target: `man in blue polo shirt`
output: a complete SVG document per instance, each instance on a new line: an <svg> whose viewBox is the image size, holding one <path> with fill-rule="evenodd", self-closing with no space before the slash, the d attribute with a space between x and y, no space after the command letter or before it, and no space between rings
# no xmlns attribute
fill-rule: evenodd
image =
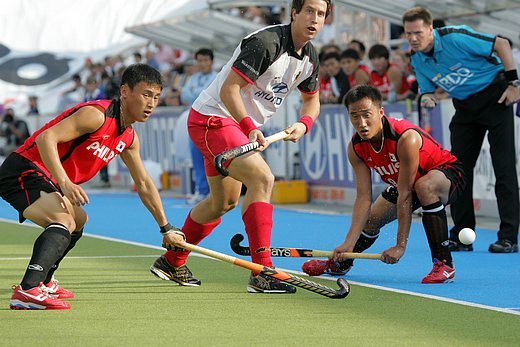
<svg viewBox="0 0 520 347"><path fill-rule="evenodd" d="M437 87L443 88L452 98L456 112L450 124L452 152L462 161L467 177L467 186L462 195L451 207L452 217L455 225L450 232L450 248L455 251L473 251L472 245L463 245L459 243L458 234L461 229L467 227L474 229L476 224L472 197L473 172L486 132L490 146L490 152L496 179L495 191L501 223L498 233L498 241L488 246L491 253L503 253L518 252L519 198L514 136L513 104L520 100L519 81L510 46L507 40L499 37L478 32L467 26L449 26L433 30L431 13L425 8L415 7L406 11L402 17L405 34L414 53L411 62L416 74L422 96L421 103L424 107L434 107L436 103L434 92Z"/></svg>
<svg viewBox="0 0 520 347"><path fill-rule="evenodd" d="M201 93L205 89L212 83L218 73L213 70L213 65L214 55L212 50L207 48L200 48L195 54L195 58L197 62L198 70L191 77L182 88L181 97L181 102L185 105L191 106L196 99ZM207 181L204 166L204 159L202 154L198 148L193 143L190 138L189 140L193 168L195 176L195 190L194 195L187 200L188 204L194 205L207 197L209 193L209 185Z"/></svg>

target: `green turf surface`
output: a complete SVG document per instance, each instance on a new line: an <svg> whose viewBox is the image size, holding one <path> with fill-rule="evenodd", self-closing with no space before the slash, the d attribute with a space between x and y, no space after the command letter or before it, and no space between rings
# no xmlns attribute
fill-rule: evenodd
<svg viewBox="0 0 520 347"><path fill-rule="evenodd" d="M1 331L0 346L50 346L246 346L330 346L340 344L358 346L431 346L437 344L444 346L516 346L520 340L520 316L352 285L352 292L346 299L334 300L300 289L293 295L266 295L245 293L248 271L229 264L192 256L187 265L204 284L199 288L180 287L152 276L147 268L162 251L92 238L84 237L62 263L57 275L62 285L76 294L76 298L68 300L73 308L69 311L21 311L9 310L10 287L20 281L39 229L0 222L0 323ZM334 288L335 282L316 280Z"/></svg>

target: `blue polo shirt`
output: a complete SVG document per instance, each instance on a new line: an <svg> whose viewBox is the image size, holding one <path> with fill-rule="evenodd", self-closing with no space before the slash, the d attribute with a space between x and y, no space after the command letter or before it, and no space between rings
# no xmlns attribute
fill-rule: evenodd
<svg viewBox="0 0 520 347"><path fill-rule="evenodd" d="M423 52L415 52L411 58L411 63L415 71L421 93L433 93L437 86L448 92L451 97L463 100L487 87L495 78L498 73L504 69L500 58L492 53L495 40L495 36L477 32L465 25L459 26L449 26L433 30L434 42L434 55L429 56Z"/></svg>

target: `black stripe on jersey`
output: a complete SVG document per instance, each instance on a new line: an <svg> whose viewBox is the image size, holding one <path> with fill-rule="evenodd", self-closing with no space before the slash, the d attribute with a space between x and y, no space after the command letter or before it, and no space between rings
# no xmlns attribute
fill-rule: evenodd
<svg viewBox="0 0 520 347"><path fill-rule="evenodd" d="M90 134L91 133L87 133L75 139L71 144L68 151L60 158L60 160L62 163L69 158L72 153L74 150L76 148L82 143L86 141L89 138Z"/></svg>
<svg viewBox="0 0 520 347"><path fill-rule="evenodd" d="M120 101L113 99L111 103L108 108L107 108L105 113L106 117L113 118L114 118L119 114L120 110Z"/></svg>
<svg viewBox="0 0 520 347"><path fill-rule="evenodd" d="M243 39L240 44L240 52L232 66L242 73L253 82L260 76L267 71L270 66L284 53L301 60L308 55L310 60L315 66L319 66L317 53L310 41L303 48L301 56L296 53L292 37L290 24L283 25L275 25L267 27L251 34Z"/></svg>
<svg viewBox="0 0 520 347"><path fill-rule="evenodd" d="M383 131L385 138L390 139L395 141L399 141L398 140L400 136L395 130L395 129L391 127L389 122L387 121L386 117L382 117L383 129Z"/></svg>
<svg viewBox="0 0 520 347"><path fill-rule="evenodd" d="M71 144L68 151L59 159L62 163L69 158L73 151L82 143L86 141L93 132L92 133L88 133L81 136L75 139ZM114 99L106 110L105 113L105 117L112 118L116 118L120 111L120 103L118 100ZM118 117L118 129L119 127L118 135L121 135L124 130L125 129L121 130L120 117ZM99 129L95 130L98 131Z"/></svg>
<svg viewBox="0 0 520 347"><path fill-rule="evenodd" d="M502 64L498 61L497 57L492 55L493 56L486 57L487 62L493 65L500 65Z"/></svg>
<svg viewBox="0 0 520 347"><path fill-rule="evenodd" d="M291 48L294 50L290 29L290 25L274 25L258 31L244 38L240 44L240 52L232 66L236 68L245 75L252 81L256 81L259 76L266 72L270 65L280 57L285 52Z"/></svg>
<svg viewBox="0 0 520 347"><path fill-rule="evenodd" d="M438 28L437 30L440 36L443 36L455 33L462 34L474 37L482 40L487 41L493 42L495 39L494 37L490 37L482 35L483 34L473 32L463 28L448 27Z"/></svg>
<svg viewBox="0 0 520 347"><path fill-rule="evenodd" d="M443 36L455 33L456 34L468 35L481 40L490 42L494 42L496 38L494 37L490 37L483 35L480 33L473 32L466 29L460 28L448 27L438 28L437 30L440 36ZM486 58L487 62L493 65L500 65L500 63L497 58L497 57L493 55L493 51L491 51L489 56Z"/></svg>
<svg viewBox="0 0 520 347"><path fill-rule="evenodd" d="M111 103L105 112L105 116L109 118L115 118L117 122L118 130L118 135L122 135L122 134L125 130L122 125L121 120L121 107L120 100L116 99L113 99Z"/></svg>

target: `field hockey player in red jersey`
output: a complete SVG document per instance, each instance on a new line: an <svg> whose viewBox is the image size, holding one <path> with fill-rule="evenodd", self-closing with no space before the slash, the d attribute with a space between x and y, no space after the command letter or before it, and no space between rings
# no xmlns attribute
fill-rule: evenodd
<svg viewBox="0 0 520 347"><path fill-rule="evenodd" d="M326 274L335 275L344 275L353 265L353 260L341 260L339 253L344 252L363 252L375 242L383 226L396 219L398 220L396 244L382 252L381 260L386 263L395 265L405 253L412 219L412 212L422 206L422 221L427 237L433 263L433 270L422 279L422 283L443 283L452 281L456 274L448 244L448 227L445 206L458 198L467 183L460 161L422 129L405 120L387 117L382 106L382 96L379 90L373 86L363 85L354 88L347 93L344 103L348 110L350 120L356 132L348 146L348 158L354 170L356 179L356 197L353 208L351 225L344 242L334 249L333 260L312 260L304 263L303 270L310 275ZM372 204L372 185L371 170L380 175L383 181L390 184Z"/></svg>
<svg viewBox="0 0 520 347"><path fill-rule="evenodd" d="M139 196L158 224L165 238L172 243L184 240L184 233L168 224L158 191L144 167L141 159L139 138L132 127L133 123L146 121L151 115L158 103L162 88L162 78L158 71L145 64L136 64L128 67L123 73L119 100L100 100L79 104L65 111L38 130L18 149L5 159L0 169L0 196L14 207L19 213L20 223L28 219L45 229L35 241L32 256L21 283L15 287L10 302L10 309L41 309L64 310L70 308L70 304L62 299L74 298L74 294L60 286L53 276L61 261L82 236L84 226L88 218L83 206L89 203L89 198L80 185L95 176L102 168L119 154L135 182Z"/></svg>

